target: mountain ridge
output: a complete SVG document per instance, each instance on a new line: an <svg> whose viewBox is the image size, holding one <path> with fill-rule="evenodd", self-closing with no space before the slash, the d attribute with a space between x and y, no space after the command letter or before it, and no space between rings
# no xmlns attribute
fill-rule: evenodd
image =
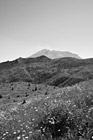
<svg viewBox="0 0 93 140"><path fill-rule="evenodd" d="M35 57L33 58L38 57L43 55L46 56L51 59L61 58L66 57L72 57L80 59L82 58L78 55L74 53L67 51L59 51L44 49L41 50L30 56L31 57Z"/></svg>

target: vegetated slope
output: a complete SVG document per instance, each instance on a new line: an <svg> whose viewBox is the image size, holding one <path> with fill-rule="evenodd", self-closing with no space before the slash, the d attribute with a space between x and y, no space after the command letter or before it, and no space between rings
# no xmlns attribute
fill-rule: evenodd
<svg viewBox="0 0 93 140"><path fill-rule="evenodd" d="M0 66L0 83L4 82L2 83L9 82L7 83L13 82L17 82L21 81L26 82L30 82L34 84L43 84L63 87L68 86L70 86L76 83L78 83L82 81L87 81L85 80L93 79L93 58L89 59L78 59L69 57L65 58L54 59L52 60L45 56L39 56L41 57L34 58L30 58L24 59L26 58L20 58L13 61L1 63Z"/></svg>
<svg viewBox="0 0 93 140"><path fill-rule="evenodd" d="M53 51L46 49L42 49L44 50L41 50L31 56L32 57L38 57L43 55L50 58L51 59L53 59L65 57L70 57L79 58L80 60L80 56L79 56L76 54L66 51L59 51L51 50Z"/></svg>
<svg viewBox="0 0 93 140"><path fill-rule="evenodd" d="M26 139L31 140L48 140L48 139L52 140L56 139L58 140L62 139L67 140L67 139L72 140L87 140L92 139L93 135L93 80L90 81L84 82L77 84L71 87L61 88L49 86L41 85L36 85L30 84L26 82L5 83L0 85L1 92L0 95L2 92L2 98L0 98L0 139L6 140L15 140L19 139L24 140ZM26 93L23 92L25 91Z"/></svg>

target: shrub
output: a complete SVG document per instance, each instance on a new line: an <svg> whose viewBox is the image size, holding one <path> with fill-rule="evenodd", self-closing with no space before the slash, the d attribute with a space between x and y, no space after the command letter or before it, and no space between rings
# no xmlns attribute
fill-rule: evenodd
<svg viewBox="0 0 93 140"><path fill-rule="evenodd" d="M41 131L41 135L44 135L45 139L52 138L51 140L62 138L68 137L68 133L69 129L74 131L74 130L76 131L77 129L73 120L71 122L69 119L69 114L65 111L61 110L61 108L59 109L60 108L57 108L53 109L51 113L47 115L46 114L38 124L37 128L35 128Z"/></svg>
<svg viewBox="0 0 93 140"><path fill-rule="evenodd" d="M26 94L25 97L28 97L29 95L30 94Z"/></svg>
<svg viewBox="0 0 93 140"><path fill-rule="evenodd" d="M15 90L13 88L13 86L11 90Z"/></svg>
<svg viewBox="0 0 93 140"><path fill-rule="evenodd" d="M20 97L20 95L17 95L17 97Z"/></svg>
<svg viewBox="0 0 93 140"><path fill-rule="evenodd" d="M3 98L1 94L0 93L0 98Z"/></svg>
<svg viewBox="0 0 93 140"><path fill-rule="evenodd" d="M37 127L35 127L35 131L39 130L41 138L44 137L44 140L63 140L61 139L68 140L66 139L73 140L79 140L80 136L82 140L83 139L87 139L89 137L90 140L91 139L93 135L93 120L90 121L90 119L88 120L89 119L85 117L86 115L83 110L82 110L80 114L80 111L78 110L84 109L80 107L80 108L75 109L75 111L70 112L70 108L66 108L66 106L61 104L56 107L55 107L46 114L41 118L40 119L38 123Z"/></svg>
<svg viewBox="0 0 93 140"><path fill-rule="evenodd" d="M25 104L26 103L25 98L22 103L23 104Z"/></svg>
<svg viewBox="0 0 93 140"><path fill-rule="evenodd" d="M37 91L37 87L35 87L35 91Z"/></svg>

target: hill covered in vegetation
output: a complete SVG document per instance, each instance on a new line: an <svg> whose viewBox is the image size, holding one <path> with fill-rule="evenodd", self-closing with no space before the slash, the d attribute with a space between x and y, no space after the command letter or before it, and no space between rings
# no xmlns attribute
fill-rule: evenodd
<svg viewBox="0 0 93 140"><path fill-rule="evenodd" d="M66 58L51 59L45 56L41 56L36 58L19 58L13 61L8 61L0 64L0 140L92 140L93 138L93 58L87 59L80 59L68 57Z"/></svg>
<svg viewBox="0 0 93 140"><path fill-rule="evenodd" d="M17 82L21 81L26 82L30 82L34 84L43 84L57 86L61 87L70 86L76 83L80 83L79 82L88 80L93 78L93 59L78 59L69 57L65 58L54 59L52 60L45 56L39 56L41 57L34 58L30 58L24 59L26 58L20 58L13 61L9 61L2 63L0 63L0 83L5 82L9 83L12 82Z"/></svg>

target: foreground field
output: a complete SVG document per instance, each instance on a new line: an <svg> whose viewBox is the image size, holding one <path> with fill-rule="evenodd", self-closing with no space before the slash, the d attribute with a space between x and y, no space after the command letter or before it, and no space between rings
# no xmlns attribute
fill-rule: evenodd
<svg viewBox="0 0 93 140"><path fill-rule="evenodd" d="M87 140L91 139L92 140L93 134L93 80L85 82L71 86L73 87L60 88L52 86L30 84L26 82L19 82L3 84L0 85L0 136L0 140L55 140L53 139L60 140Z"/></svg>

